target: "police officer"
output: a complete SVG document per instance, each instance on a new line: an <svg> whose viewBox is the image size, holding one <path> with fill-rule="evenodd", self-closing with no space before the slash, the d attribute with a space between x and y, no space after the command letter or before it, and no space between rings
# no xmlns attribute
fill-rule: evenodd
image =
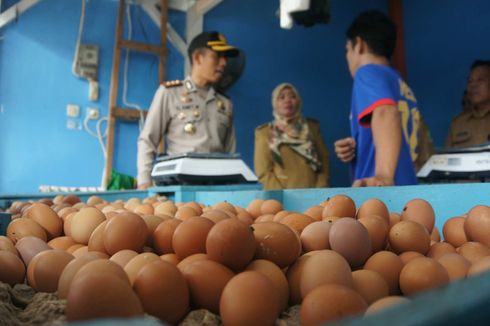
<svg viewBox="0 0 490 326"><path fill-rule="evenodd" d="M467 84L466 94L469 105L469 109L464 111L452 120L446 144L447 148L458 148L479 145L490 141L490 60L477 60L472 64Z"/></svg>
<svg viewBox="0 0 490 326"><path fill-rule="evenodd" d="M235 151L236 145L235 132L233 122L233 108L230 100L215 90L212 85L219 81L223 74L226 63L226 57L236 56L239 50L228 44L223 35L217 32L203 32L195 37L191 42L188 48L188 54L191 64L191 75L182 81L173 81L165 83L158 88L151 104L144 127L138 139L138 152L137 163L138 173L137 180L139 189L145 189L151 186L151 174L152 164L159 144L162 140L164 144L164 150L168 155L191 152L200 153L224 152L231 153Z"/></svg>

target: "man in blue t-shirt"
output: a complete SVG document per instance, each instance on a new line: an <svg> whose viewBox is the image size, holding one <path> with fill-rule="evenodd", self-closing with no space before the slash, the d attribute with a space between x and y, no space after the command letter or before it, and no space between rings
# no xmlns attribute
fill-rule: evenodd
<svg viewBox="0 0 490 326"><path fill-rule="evenodd" d="M339 158L344 162L351 162L352 186L375 186L408 185L417 183L413 161L417 158L420 117L414 95L397 71L390 67L390 59L394 50L396 41L396 26L384 13L372 10L361 13L353 22L347 32L346 56L350 72L354 79L350 117L351 137L341 139L335 142L335 150Z"/></svg>

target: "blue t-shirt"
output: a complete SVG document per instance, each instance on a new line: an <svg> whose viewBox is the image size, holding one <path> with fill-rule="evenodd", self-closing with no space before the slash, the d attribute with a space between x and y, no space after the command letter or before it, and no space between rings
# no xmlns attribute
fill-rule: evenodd
<svg viewBox="0 0 490 326"><path fill-rule="evenodd" d="M408 185L417 183L413 161L417 156L418 132L420 118L415 97L408 86L394 69L388 66L376 64L368 64L359 68L355 74L352 97L350 123L352 136L356 141L356 156L351 165L351 173L354 180L375 176L375 149L370 122L373 111L379 106L390 105L397 107L401 115L403 133L401 149L395 174L395 185Z"/></svg>

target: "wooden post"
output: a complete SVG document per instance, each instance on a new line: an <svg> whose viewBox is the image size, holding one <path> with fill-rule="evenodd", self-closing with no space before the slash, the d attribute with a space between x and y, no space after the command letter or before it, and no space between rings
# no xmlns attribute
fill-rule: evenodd
<svg viewBox="0 0 490 326"><path fill-rule="evenodd" d="M407 76L406 64L405 59L404 34L403 15L403 5L402 0L389 0L388 7L389 5L389 12L391 19L395 22L397 29L397 41L392 61L393 66L398 70L402 77L406 80Z"/></svg>
<svg viewBox="0 0 490 326"><path fill-rule="evenodd" d="M115 35L113 55L112 69L109 101L107 131L107 142L105 164L102 187L106 190L110 180L113 162L114 144L114 135L116 119L115 118L114 113L117 103L119 72L121 52L121 48L119 47L119 43L122 37L122 33L124 17L125 0L120 0L119 3Z"/></svg>
<svg viewBox="0 0 490 326"><path fill-rule="evenodd" d="M161 0L160 17L160 45L163 50L163 54L159 55L159 79L160 83L165 81L166 76L166 62L167 54L166 41L167 31L168 9L168 0Z"/></svg>

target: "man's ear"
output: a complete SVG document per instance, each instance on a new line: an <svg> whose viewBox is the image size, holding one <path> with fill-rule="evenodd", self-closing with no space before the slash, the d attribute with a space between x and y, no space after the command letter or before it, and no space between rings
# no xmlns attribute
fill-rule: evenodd
<svg viewBox="0 0 490 326"><path fill-rule="evenodd" d="M198 64L202 63L201 62L201 60L202 56L200 51L194 51L192 54L192 61L193 65Z"/></svg>
<svg viewBox="0 0 490 326"><path fill-rule="evenodd" d="M354 50L360 54L363 54L367 52L368 52L368 48L367 44L361 37L357 36L356 39L356 47L358 47Z"/></svg>

